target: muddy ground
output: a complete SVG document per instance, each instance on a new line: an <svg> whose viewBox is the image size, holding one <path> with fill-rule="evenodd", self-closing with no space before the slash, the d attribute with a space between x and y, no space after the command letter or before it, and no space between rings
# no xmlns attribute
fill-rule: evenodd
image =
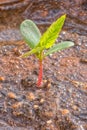
<svg viewBox="0 0 87 130"><path fill-rule="evenodd" d="M43 84L41 88L37 88L36 84L38 73L38 60L33 56L24 59L20 57L23 53L29 50L28 46L22 41L17 42L12 45L6 44L8 45L1 45L0 48L0 130L87 130L87 37L85 36L74 33L63 31L59 37L59 41L64 40L70 40L75 42L75 46L60 52L51 55L44 59L43 64L44 67Z"/></svg>
<svg viewBox="0 0 87 130"><path fill-rule="evenodd" d="M87 130L87 36L87 0L72 0L74 1L66 0L51 0L47 1L37 0L12 0L14 1L8 0L0 0L0 130ZM44 59L43 64L44 73L43 78L43 84L41 88L37 88L36 84L39 68L38 64L38 60L33 56L23 59L20 56L25 52L29 50L28 46L21 40L21 36L19 30L20 23L25 19L30 19L34 21L40 28L42 33L45 29L47 27L60 16L66 12L67 17L64 28L65 30L61 34L58 41L66 40L70 40L75 42L75 46L60 52L51 55Z"/></svg>

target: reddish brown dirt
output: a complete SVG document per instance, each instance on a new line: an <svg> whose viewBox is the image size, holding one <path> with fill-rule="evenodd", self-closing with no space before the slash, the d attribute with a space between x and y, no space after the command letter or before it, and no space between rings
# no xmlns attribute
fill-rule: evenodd
<svg viewBox="0 0 87 130"><path fill-rule="evenodd" d="M84 36L80 36L76 34L71 34L63 31L60 36L59 41L62 40L71 40L75 42L75 46L73 47L58 53L51 55L44 59L43 65L44 67L43 85L40 89L36 86L36 82L38 74L38 60L33 56L28 57L30 58L23 59L19 56L25 52L28 51L28 47L24 44L20 44L20 41L19 43L14 45L10 45L0 46L0 129L19 130L21 129L26 130L86 130L87 128L87 38Z"/></svg>

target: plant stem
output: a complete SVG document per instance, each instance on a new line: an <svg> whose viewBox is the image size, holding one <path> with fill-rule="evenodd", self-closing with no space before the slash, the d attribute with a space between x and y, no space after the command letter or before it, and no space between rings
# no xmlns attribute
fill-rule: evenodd
<svg viewBox="0 0 87 130"><path fill-rule="evenodd" d="M40 87L42 82L43 69L42 60L39 60L39 73L38 77L37 86Z"/></svg>

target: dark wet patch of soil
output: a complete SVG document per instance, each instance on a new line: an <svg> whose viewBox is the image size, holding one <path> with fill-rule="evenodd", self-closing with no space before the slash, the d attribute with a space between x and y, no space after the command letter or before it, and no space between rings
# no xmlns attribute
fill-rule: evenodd
<svg viewBox="0 0 87 130"><path fill-rule="evenodd" d="M86 130L87 128L87 38L84 36L80 36L76 34L71 34L67 32L63 31L59 37L59 41L64 40L70 40L75 42L75 46L73 47L58 53L56 53L45 58L43 63L44 67L43 85L40 89L36 86L36 82L38 74L38 60L33 56L27 57L29 58L23 59L19 56L30 49L23 43L20 42L14 45L10 45L0 46L0 129L19 130L21 129L26 130Z"/></svg>

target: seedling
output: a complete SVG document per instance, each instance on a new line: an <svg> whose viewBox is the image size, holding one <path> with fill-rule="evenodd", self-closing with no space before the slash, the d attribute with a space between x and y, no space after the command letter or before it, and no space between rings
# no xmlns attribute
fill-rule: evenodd
<svg viewBox="0 0 87 130"><path fill-rule="evenodd" d="M72 46L74 45L74 43L70 41L66 41L56 44L55 43L56 40L64 24L65 18L66 20L66 15L62 15L61 17L51 24L51 25L43 35L41 37L41 34L38 28L33 21L29 20L25 20L22 22L20 27L21 33L25 41L29 46L31 49L31 51L27 52L21 56L23 57L27 57L31 55L31 54L35 54L36 56L39 60L39 64L40 68L38 77L37 86L40 87L42 82L43 68L42 62L45 57L57 51L59 51Z"/></svg>

